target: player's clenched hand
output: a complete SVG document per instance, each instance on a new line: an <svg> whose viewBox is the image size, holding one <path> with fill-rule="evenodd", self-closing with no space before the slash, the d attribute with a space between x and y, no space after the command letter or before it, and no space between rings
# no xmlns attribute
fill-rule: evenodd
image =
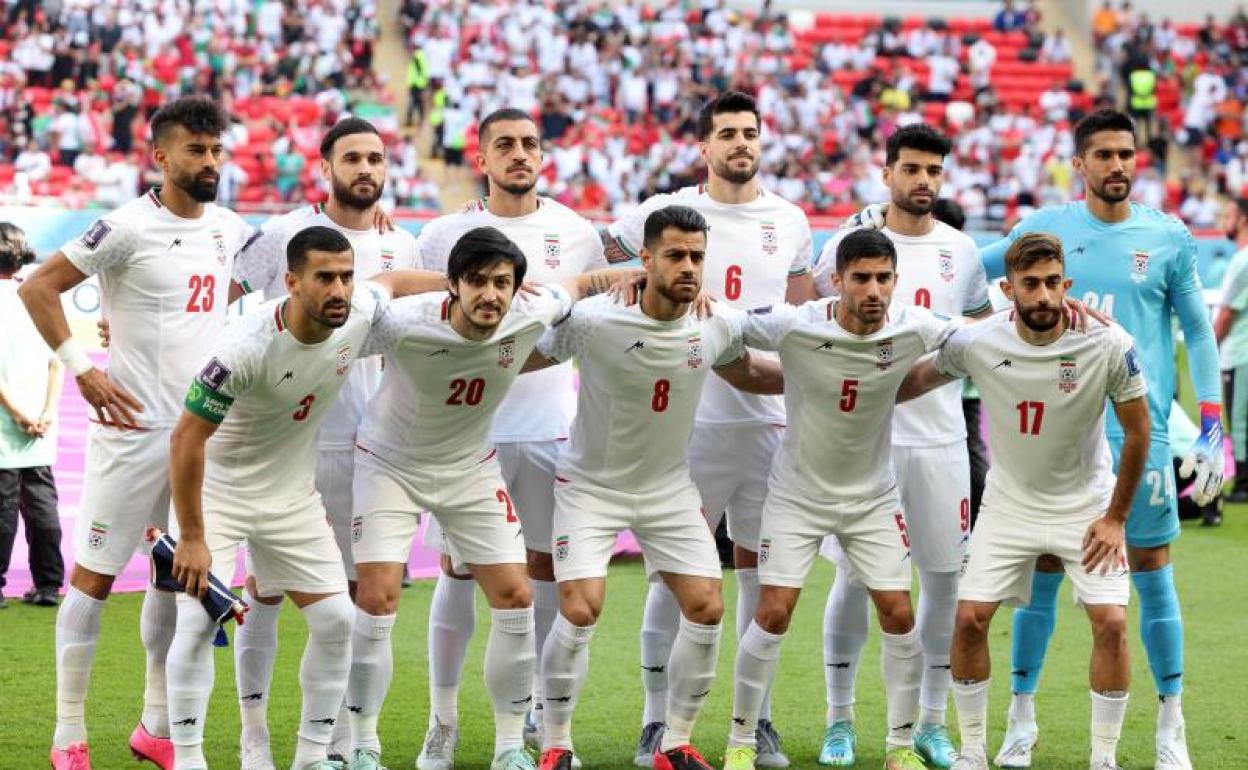
<svg viewBox="0 0 1248 770"><path fill-rule="evenodd" d="M177 544L174 553L172 576L182 584L187 595L202 598L208 587L208 576L211 563L211 554L202 538L191 538L183 536Z"/></svg>
<svg viewBox="0 0 1248 770"><path fill-rule="evenodd" d="M884 228L889 205L885 203L868 204L863 209L846 219L841 225L841 229L849 230L864 229L879 230Z"/></svg>
<svg viewBox="0 0 1248 770"><path fill-rule="evenodd" d="M102 318L97 324L98 333L102 348L106 349L110 347L111 337L111 326L108 318Z"/></svg>
<svg viewBox="0 0 1248 770"><path fill-rule="evenodd" d="M113 381L101 370L93 368L76 378L79 389L83 397L94 409L100 423L109 426L123 428L136 428L135 412L143 412L143 407L125 388Z"/></svg>
<svg viewBox="0 0 1248 770"><path fill-rule="evenodd" d="M1088 528L1083 539L1083 553L1082 564L1085 570L1090 573L1098 570L1103 575L1114 569L1122 569L1125 565L1125 528L1123 523L1107 516L1103 516L1093 521Z"/></svg>

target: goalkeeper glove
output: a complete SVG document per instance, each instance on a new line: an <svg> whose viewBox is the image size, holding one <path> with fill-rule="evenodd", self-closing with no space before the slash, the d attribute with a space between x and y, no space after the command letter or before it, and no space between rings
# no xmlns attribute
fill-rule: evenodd
<svg viewBox="0 0 1248 770"><path fill-rule="evenodd" d="M1223 483L1224 464L1223 433L1220 419L1221 405L1201 401L1200 408L1201 432L1180 465L1180 476L1185 479L1195 475L1192 491L1192 499L1199 505L1204 506L1215 500L1220 493Z"/></svg>
<svg viewBox="0 0 1248 770"><path fill-rule="evenodd" d="M886 215L888 211L889 204L885 203L868 204L863 209L846 219L841 225L841 229L846 230L868 229L873 230L879 230L884 228Z"/></svg>

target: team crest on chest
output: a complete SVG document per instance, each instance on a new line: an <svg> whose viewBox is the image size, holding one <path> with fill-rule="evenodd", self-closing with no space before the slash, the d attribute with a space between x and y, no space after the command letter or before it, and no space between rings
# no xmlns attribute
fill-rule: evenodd
<svg viewBox="0 0 1248 770"><path fill-rule="evenodd" d="M894 360L894 347L892 338L879 341L876 348L876 365L879 370L887 370L892 364Z"/></svg>
<svg viewBox="0 0 1248 770"><path fill-rule="evenodd" d="M554 269L558 267L560 263L561 251L560 239L558 233L546 233L544 236L544 262L548 268Z"/></svg>
<svg viewBox="0 0 1248 770"><path fill-rule="evenodd" d="M505 369L511 367L515 360L515 341L514 337L509 337L499 342L498 359L498 366Z"/></svg>
<svg viewBox="0 0 1248 770"><path fill-rule="evenodd" d="M1133 282L1140 283L1146 280L1150 258L1148 252L1141 250L1136 250L1132 252L1132 270L1130 278Z"/></svg>
<svg viewBox="0 0 1248 770"><path fill-rule="evenodd" d="M955 276L953 256L951 249L938 249L938 271L941 279L947 283L953 282Z"/></svg>
<svg viewBox="0 0 1248 770"><path fill-rule="evenodd" d="M350 367L351 359L350 360L351 348L350 344L345 344L336 352L337 361L336 374L339 376L346 374Z"/></svg>
<svg viewBox="0 0 1248 770"><path fill-rule="evenodd" d="M1058 383L1059 390L1065 393L1071 393L1078 387L1078 374L1076 360L1073 356L1063 356L1059 358Z"/></svg>
<svg viewBox="0 0 1248 770"><path fill-rule="evenodd" d="M767 220L763 220L760 224L761 243L763 252L769 255L773 255L777 253L778 249L778 234L774 222Z"/></svg>
<svg viewBox="0 0 1248 770"><path fill-rule="evenodd" d="M700 334L694 334L688 338L688 345L687 364L689 368L695 369L701 366L703 361L702 354L702 344Z"/></svg>
<svg viewBox="0 0 1248 770"><path fill-rule="evenodd" d="M220 265L224 266L227 259L227 253L225 245L224 235L222 231L214 228L211 232L214 242L217 260Z"/></svg>
<svg viewBox="0 0 1248 770"><path fill-rule="evenodd" d="M380 255L383 273L393 271L395 255L393 248L382 247Z"/></svg>

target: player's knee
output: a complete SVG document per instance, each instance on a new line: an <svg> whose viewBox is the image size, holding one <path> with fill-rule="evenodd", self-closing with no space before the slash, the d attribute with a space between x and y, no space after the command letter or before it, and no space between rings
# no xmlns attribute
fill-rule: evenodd
<svg viewBox="0 0 1248 770"><path fill-rule="evenodd" d="M532 605L532 591L528 579L507 582L492 588L488 597L490 606L495 609L522 609Z"/></svg>
<svg viewBox="0 0 1248 770"><path fill-rule="evenodd" d="M1159 547L1149 548L1128 547L1128 559L1130 568L1133 573L1151 572L1161 569L1170 563L1169 545L1164 545Z"/></svg>
<svg viewBox="0 0 1248 770"><path fill-rule="evenodd" d="M357 606L366 613L377 616L394 614L397 610L399 595L399 589L376 584L371 581L363 580L357 583L355 599Z"/></svg>
<svg viewBox="0 0 1248 770"><path fill-rule="evenodd" d="M722 596L717 589L708 587L705 591L700 592L695 596L689 598L682 609L682 614L689 620L695 623L706 625L716 625L721 621L724 610Z"/></svg>
<svg viewBox="0 0 1248 770"><path fill-rule="evenodd" d="M875 594L875 601L877 614L881 628L884 632L892 634L900 634L909 633L915 626L913 610L908 592L886 591Z"/></svg>
<svg viewBox="0 0 1248 770"><path fill-rule="evenodd" d="M71 574L71 586L96 600L105 600L109 596L115 577L95 572L79 564L75 564Z"/></svg>
<svg viewBox="0 0 1248 770"><path fill-rule="evenodd" d="M571 624L578 627L587 627L595 624L601 611L601 604L596 604L587 596L579 592L566 592L561 597L560 614Z"/></svg>
<svg viewBox="0 0 1248 770"><path fill-rule="evenodd" d="M755 614L755 621L761 629L769 633L778 634L786 632L791 619L791 610L785 604L775 601L764 601L761 596Z"/></svg>
<svg viewBox="0 0 1248 770"><path fill-rule="evenodd" d="M1103 650L1125 650L1127 643L1127 625L1126 614L1119 608L1114 608L1119 611L1108 611L1097 614L1093 620L1093 636L1094 646Z"/></svg>
<svg viewBox="0 0 1248 770"><path fill-rule="evenodd" d="M965 647L982 645L986 640L990 620L971 607L958 607L955 624L955 643Z"/></svg>

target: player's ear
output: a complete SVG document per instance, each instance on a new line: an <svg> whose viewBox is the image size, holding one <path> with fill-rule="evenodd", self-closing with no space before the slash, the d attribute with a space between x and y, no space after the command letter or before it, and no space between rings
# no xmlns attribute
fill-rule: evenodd
<svg viewBox="0 0 1248 770"><path fill-rule="evenodd" d="M647 247L643 246L640 252L640 260L643 268L649 270L653 262L654 257Z"/></svg>
<svg viewBox="0 0 1248 770"><path fill-rule="evenodd" d="M1073 284L1073 279L1069 277L1065 277L1062 283L1063 291L1068 293Z"/></svg>
<svg viewBox="0 0 1248 770"><path fill-rule="evenodd" d="M1008 300L1013 301L1014 299L1013 288L1008 278L1002 278L999 283L999 287Z"/></svg>
<svg viewBox="0 0 1248 770"><path fill-rule="evenodd" d="M297 277L294 272L287 270L284 275L284 283L288 294L293 294L293 291L298 282Z"/></svg>
<svg viewBox="0 0 1248 770"><path fill-rule="evenodd" d="M320 172L323 179L328 183L330 183L332 179L332 167L330 162L328 159L322 158L320 161Z"/></svg>

